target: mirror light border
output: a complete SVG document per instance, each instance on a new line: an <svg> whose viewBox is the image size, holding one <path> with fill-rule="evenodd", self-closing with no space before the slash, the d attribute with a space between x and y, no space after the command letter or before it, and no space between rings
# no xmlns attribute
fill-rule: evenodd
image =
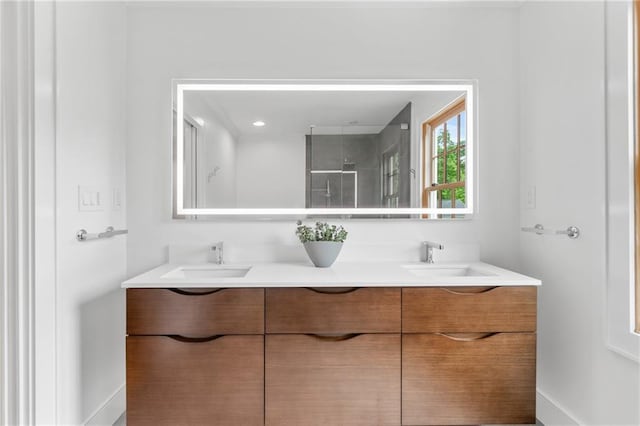
<svg viewBox="0 0 640 426"><path fill-rule="evenodd" d="M239 215L256 216L349 215L365 216L394 215L425 215L442 214L473 215L476 190L476 140L477 136L476 117L476 81L466 80L461 81L441 80L266 80L173 80L173 92L176 109L176 128L175 163L173 179L175 186L173 203L175 216L199 215L208 216L230 216ZM348 91L358 92L367 91L406 91L417 92L458 91L465 92L467 113L467 129L471 130L467 135L467 156L473 160L467 163L467 177L466 182L467 204L466 208L185 208L183 188L184 136L183 120L184 114L184 94L188 91L333 91L339 92ZM421 150L420 157L425 154Z"/></svg>

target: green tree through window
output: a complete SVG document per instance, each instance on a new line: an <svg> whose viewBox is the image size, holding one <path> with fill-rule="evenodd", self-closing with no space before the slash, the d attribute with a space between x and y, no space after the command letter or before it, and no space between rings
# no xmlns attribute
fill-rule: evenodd
<svg viewBox="0 0 640 426"><path fill-rule="evenodd" d="M430 167L422 167L431 171L424 176L425 185L423 193L423 206L428 207L453 208L462 208L466 206L466 189L465 185L467 160L466 151L466 105L463 99L432 119L423 124L423 136L425 144L425 158L430 160Z"/></svg>

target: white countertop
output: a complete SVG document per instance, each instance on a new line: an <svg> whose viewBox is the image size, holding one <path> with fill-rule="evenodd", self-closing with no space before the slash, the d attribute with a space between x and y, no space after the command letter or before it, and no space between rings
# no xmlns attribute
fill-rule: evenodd
<svg viewBox="0 0 640 426"><path fill-rule="evenodd" d="M220 287L229 288L267 287L378 287L397 286L410 287L433 286L540 286L540 280L523 275L482 262L433 264L414 262L336 262L331 268L316 268L310 263L297 263L275 262L273 263L229 264L220 265L208 264L195 265L165 264L121 283L123 288L176 288ZM250 268L244 277L184 277L180 270L182 268L196 272L219 269L228 270ZM450 276L466 272L468 276Z"/></svg>

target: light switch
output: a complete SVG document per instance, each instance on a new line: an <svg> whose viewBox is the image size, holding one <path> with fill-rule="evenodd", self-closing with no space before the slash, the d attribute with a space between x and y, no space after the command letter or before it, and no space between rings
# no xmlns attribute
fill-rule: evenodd
<svg viewBox="0 0 640 426"><path fill-rule="evenodd" d="M98 188L93 187L79 186L78 189L78 211L104 211L103 202L104 198L101 192Z"/></svg>
<svg viewBox="0 0 640 426"><path fill-rule="evenodd" d="M122 202L121 201L121 193L119 188L114 188L112 192L112 210L115 211L120 211Z"/></svg>

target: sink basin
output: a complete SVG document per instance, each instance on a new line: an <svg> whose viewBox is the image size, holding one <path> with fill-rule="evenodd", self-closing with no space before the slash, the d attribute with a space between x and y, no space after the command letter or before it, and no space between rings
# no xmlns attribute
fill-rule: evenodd
<svg viewBox="0 0 640 426"><path fill-rule="evenodd" d="M248 266L238 266L212 265L195 265L193 266L181 266L161 276L161 278L172 279L196 279L219 278L235 278L244 277L252 267Z"/></svg>
<svg viewBox="0 0 640 426"><path fill-rule="evenodd" d="M403 267L413 274L419 277L435 278L440 277L472 277L491 276L495 276L496 274L484 271L468 266L456 266L426 265L404 265Z"/></svg>

